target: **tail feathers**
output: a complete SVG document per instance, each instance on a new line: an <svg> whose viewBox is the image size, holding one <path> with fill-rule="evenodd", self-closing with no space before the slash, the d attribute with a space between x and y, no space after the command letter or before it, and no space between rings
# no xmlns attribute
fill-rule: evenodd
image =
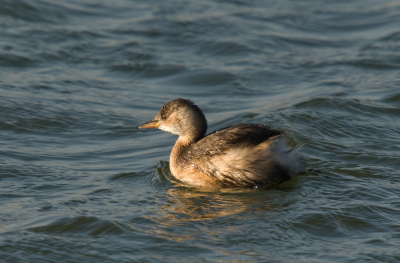
<svg viewBox="0 0 400 263"><path fill-rule="evenodd" d="M304 170L304 168L297 154L301 147L305 145L305 143L302 143L291 149L290 149L286 146L284 142L279 140L274 143L273 150L274 157L278 163L284 167L288 170L290 174L295 174Z"/></svg>
<svg viewBox="0 0 400 263"><path fill-rule="evenodd" d="M307 142L302 142L304 143L301 143L297 145L293 148L292 148L285 152L288 154L292 152L293 153L297 153L306 143Z"/></svg>

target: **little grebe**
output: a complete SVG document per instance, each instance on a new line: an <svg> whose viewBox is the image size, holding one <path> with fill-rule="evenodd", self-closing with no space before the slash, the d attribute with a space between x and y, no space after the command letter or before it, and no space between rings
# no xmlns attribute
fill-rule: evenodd
<svg viewBox="0 0 400 263"><path fill-rule="evenodd" d="M282 141L283 133L260 124L239 124L219 130L205 136L207 128L207 121L201 110L190 100L179 98L165 104L155 118L141 125L139 129L156 128L180 135L170 155L170 169L174 177L184 183L194 186L211 188L234 187L262 188L271 187L281 183L286 180L301 169L301 165L292 149L287 149Z"/></svg>

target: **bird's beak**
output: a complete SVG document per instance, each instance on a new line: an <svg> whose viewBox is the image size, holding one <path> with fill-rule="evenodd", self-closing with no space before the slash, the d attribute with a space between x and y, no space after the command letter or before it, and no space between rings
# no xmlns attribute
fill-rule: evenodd
<svg viewBox="0 0 400 263"><path fill-rule="evenodd" d="M154 120L151 120L145 123L140 126L139 125L139 129L157 128L159 127L161 121L153 119Z"/></svg>

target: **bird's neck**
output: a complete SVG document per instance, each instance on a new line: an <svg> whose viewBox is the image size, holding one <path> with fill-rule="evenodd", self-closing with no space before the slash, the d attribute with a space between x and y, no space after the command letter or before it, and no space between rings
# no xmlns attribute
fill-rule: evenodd
<svg viewBox="0 0 400 263"><path fill-rule="evenodd" d="M174 171L177 170L181 165L179 164L185 160L182 158L188 149L189 146L194 143L198 141L203 136L200 136L200 138L192 136L188 137L189 136L179 136L179 137L174 146L171 152L170 159L170 166L171 172L174 174L178 174Z"/></svg>

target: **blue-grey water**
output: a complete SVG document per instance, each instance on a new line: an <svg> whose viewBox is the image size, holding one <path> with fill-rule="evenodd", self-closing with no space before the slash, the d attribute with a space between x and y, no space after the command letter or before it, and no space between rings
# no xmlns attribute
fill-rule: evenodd
<svg viewBox="0 0 400 263"><path fill-rule="evenodd" d="M400 262L400 2L396 0L285 0L277 1L245 0L160 1L150 0L0 0L0 261L7 262L365 262ZM169 154L177 137L158 130L139 130L138 126L153 117L164 103L178 97L193 99L206 114L210 131L238 123L261 123L285 131L289 147L305 142L300 154L307 170L280 186L267 190L238 190L207 192L172 184L169 180Z"/></svg>

